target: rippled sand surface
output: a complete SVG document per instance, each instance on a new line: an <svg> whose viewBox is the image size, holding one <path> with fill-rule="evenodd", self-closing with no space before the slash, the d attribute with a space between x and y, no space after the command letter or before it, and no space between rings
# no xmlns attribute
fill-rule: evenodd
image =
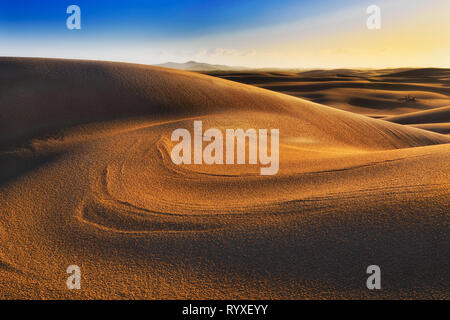
<svg viewBox="0 0 450 320"><path fill-rule="evenodd" d="M449 298L449 231L450 137L404 125L378 120L262 89L204 75L153 67L117 63L1 58L0 63L1 152L0 217L0 297L5 298L57 298L242 299L361 298ZM280 132L280 170L275 176L259 176L260 165L174 165L170 158L172 131L177 128L192 130L193 120L202 120L204 128L278 128ZM382 268L382 290L375 292L366 289L366 267L374 263ZM66 267L72 264L80 266L82 273L82 290L66 290Z"/></svg>

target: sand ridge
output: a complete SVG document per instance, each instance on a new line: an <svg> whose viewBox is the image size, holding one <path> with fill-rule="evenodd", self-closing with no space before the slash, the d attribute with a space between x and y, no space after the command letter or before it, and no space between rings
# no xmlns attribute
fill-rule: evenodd
<svg viewBox="0 0 450 320"><path fill-rule="evenodd" d="M44 59L1 58L0 63L4 93L1 97L3 146L0 161L16 167L1 179L0 254L0 295L4 298L148 298L152 299L319 298L448 298L449 287L448 236L448 210L450 167L449 136L340 110L286 95L204 75L140 65ZM170 161L170 133L177 128L191 128L194 119L202 120L204 128L278 128L280 132L280 170L276 176L259 176L259 166L175 165ZM373 263L383 267L383 291L372 292L365 288L365 268ZM79 264L83 275L82 290L69 290L65 287L66 269L69 264Z"/></svg>
<svg viewBox="0 0 450 320"><path fill-rule="evenodd" d="M287 94L334 107L340 109L375 117L394 116L409 112L419 111L446 106L450 104L450 94L449 69L425 68L421 69L392 69L370 70L337 69L333 70L289 71L280 72L266 71L249 71L245 72L227 71L212 71L204 73L214 76L252 85Z"/></svg>
<svg viewBox="0 0 450 320"><path fill-rule="evenodd" d="M404 124L408 124L414 127L420 128L426 130L440 133L445 134L450 134L450 106L445 106L447 107L434 108L430 110L421 111L410 113L403 114L396 116L392 116L383 118L383 120Z"/></svg>

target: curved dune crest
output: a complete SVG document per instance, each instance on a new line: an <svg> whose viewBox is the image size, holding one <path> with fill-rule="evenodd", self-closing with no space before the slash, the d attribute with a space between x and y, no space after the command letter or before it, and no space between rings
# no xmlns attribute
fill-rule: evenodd
<svg viewBox="0 0 450 320"><path fill-rule="evenodd" d="M386 117L382 120L403 124L408 124L414 127L443 134L450 134L450 106L445 106L447 107L434 108L430 110L423 111L404 114L398 116Z"/></svg>
<svg viewBox="0 0 450 320"><path fill-rule="evenodd" d="M450 123L424 123L426 124L421 124L411 125L414 127L422 129L439 133L444 134L450 134Z"/></svg>
<svg viewBox="0 0 450 320"><path fill-rule="evenodd" d="M193 73L139 65L99 62L1 58L0 79L3 91L0 96L2 151L0 160L11 168L0 183L0 239L0 296L4 298L154 298L158 299L255 298L448 298L449 287L448 236L448 194L450 171L449 136L350 113L270 91ZM177 127L192 130L193 120L202 120L204 128L276 128L280 130L280 172L272 176L259 176L259 165L176 165L170 160L171 134ZM376 292L366 290L365 269L372 264L383 266L383 290ZM82 290L67 290L65 286L66 267L72 264L80 265L83 276Z"/></svg>
<svg viewBox="0 0 450 320"><path fill-rule="evenodd" d="M399 115L400 116L392 116L383 118L383 120L389 121L402 124L414 124L437 123L443 123L450 122L450 106L445 106L447 107L434 108L430 110L421 111Z"/></svg>
<svg viewBox="0 0 450 320"><path fill-rule="evenodd" d="M330 140L379 148L415 146L449 142L444 137L386 123L308 102L304 100L233 82L193 73L141 65L101 62L42 59L2 58L0 62L4 92L0 98L0 104L2 112L2 126L0 130L2 140L16 138L28 133L42 133L49 129L58 129L84 123L147 116L151 118L180 118L231 112L266 112L294 117L308 128L313 130L324 136L328 135Z"/></svg>

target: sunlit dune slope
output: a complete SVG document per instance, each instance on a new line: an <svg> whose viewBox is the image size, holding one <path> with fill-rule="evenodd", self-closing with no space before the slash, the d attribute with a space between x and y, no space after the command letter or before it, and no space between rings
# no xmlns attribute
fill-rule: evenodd
<svg viewBox="0 0 450 320"><path fill-rule="evenodd" d="M433 123L415 124L411 125L411 126L422 129L439 133L444 134L450 134L450 122L446 122L448 123Z"/></svg>
<svg viewBox="0 0 450 320"><path fill-rule="evenodd" d="M252 87L197 74L149 66L99 62L72 61L40 59L1 58L0 63L3 93L0 98L2 114L1 138L6 140L30 133L45 132L49 129L57 129L77 124L116 119L147 116L152 118L175 117L180 118L224 112L265 112L294 117L307 127L308 135L318 135L330 141L362 146L364 148L376 147L383 148L413 146L446 142L443 137L405 128L339 111L297 99Z"/></svg>
<svg viewBox="0 0 450 320"><path fill-rule="evenodd" d="M314 70L303 72L286 71L282 72L260 71L237 72L231 71L212 71L207 73L215 76L264 88L298 97L344 110L371 116L379 117L393 115L446 106L450 104L450 69L425 68L423 69L396 69L362 70L341 69L331 70Z"/></svg>
<svg viewBox="0 0 450 320"><path fill-rule="evenodd" d="M445 106L447 107L436 108L429 110L421 111L394 116L386 117L383 120L389 121L402 124L412 124L435 123L439 123L450 122L450 106Z"/></svg>
<svg viewBox="0 0 450 320"><path fill-rule="evenodd" d="M436 108L429 110L403 114L398 116L392 116L383 118L383 120L389 121L402 124L409 124L415 127L427 130L445 134L450 134L450 106L446 107Z"/></svg>
<svg viewBox="0 0 450 320"><path fill-rule="evenodd" d="M267 90L199 74L140 65L60 60L1 58L0 65L1 155L0 214L0 297L5 298L149 298L153 299L318 298L449 298L448 220L450 137L416 128L362 116ZM279 173L269 176L259 175L261 165L175 165L170 159L171 133L178 128L193 130L193 120L202 120L204 128L280 129ZM383 290L370 292L366 287L366 267L373 264L382 266ZM81 266L82 290L66 290L66 267L72 264Z"/></svg>

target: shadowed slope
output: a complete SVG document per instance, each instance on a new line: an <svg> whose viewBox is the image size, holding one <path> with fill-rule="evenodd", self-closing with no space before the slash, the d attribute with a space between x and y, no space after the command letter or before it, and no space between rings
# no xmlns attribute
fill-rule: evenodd
<svg viewBox="0 0 450 320"><path fill-rule="evenodd" d="M264 88L298 97L344 110L376 117L392 115L450 105L450 88L449 69L431 69L369 70L351 70L347 69L325 70L315 70L303 72L273 72L265 71L237 72L215 71L207 73L215 76Z"/></svg>
<svg viewBox="0 0 450 320"><path fill-rule="evenodd" d="M1 151L3 160L14 167L0 186L0 298L189 299L410 298L449 298L448 223L450 137L414 128L350 113L270 91L198 74L130 64L36 59L2 59L0 63L1 91L0 100L2 141L10 147ZM193 120L202 120L204 128L276 128L280 129L279 172L272 176L259 176L260 165L176 165L170 160L171 134L177 127L192 130ZM366 267L376 263L382 267L383 290L366 290ZM66 290L66 267L77 264L82 270L82 290ZM18 146L16 139L26 137L26 142Z"/></svg>
<svg viewBox="0 0 450 320"><path fill-rule="evenodd" d="M402 124L413 124L436 123L441 123L450 122L450 106L445 106L447 107L436 108L429 110L421 111L394 116L386 117L382 119L384 120Z"/></svg>
<svg viewBox="0 0 450 320"><path fill-rule="evenodd" d="M141 65L85 61L72 61L45 59L0 58L1 75L0 82L2 90L0 105L2 125L0 129L2 142L28 134L45 132L51 129L57 129L79 124L107 120L146 116L155 119L166 117L182 118L187 116L204 115L220 112L253 111L284 114L293 116L309 126L327 139L353 145L382 148L414 146L447 142L447 138L339 111L302 100L260 89L198 74Z"/></svg>
<svg viewBox="0 0 450 320"><path fill-rule="evenodd" d="M408 124L414 127L439 133L446 134L450 134L450 106L445 107L436 108L429 110L410 113L404 114L397 116L386 117L382 119L384 120L402 124Z"/></svg>

